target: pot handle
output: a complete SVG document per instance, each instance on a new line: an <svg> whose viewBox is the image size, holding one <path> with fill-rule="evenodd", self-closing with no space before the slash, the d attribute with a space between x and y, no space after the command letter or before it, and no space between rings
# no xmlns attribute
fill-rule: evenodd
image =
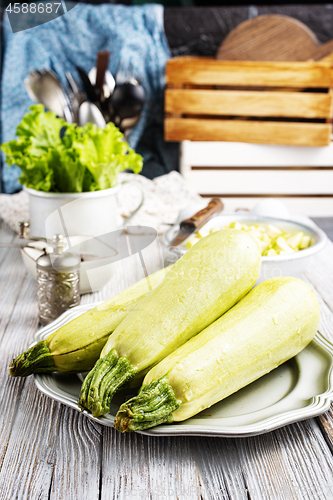
<svg viewBox="0 0 333 500"><path fill-rule="evenodd" d="M132 213L127 217L125 219L123 223L123 229L138 212L141 208L144 202L144 192L142 188L139 184L139 183L134 180L130 180L128 181L124 181L120 184L122 184L122 187L127 184L134 184L140 190L141 194L141 199L138 205Z"/></svg>

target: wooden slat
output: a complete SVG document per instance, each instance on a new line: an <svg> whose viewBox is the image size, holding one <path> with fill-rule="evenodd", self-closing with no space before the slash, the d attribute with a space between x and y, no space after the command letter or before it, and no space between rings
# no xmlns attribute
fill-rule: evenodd
<svg viewBox="0 0 333 500"><path fill-rule="evenodd" d="M172 113L183 113L192 114L215 115L254 116L279 117L324 118L328 118L332 117L332 93L312 93L249 91L238 91L179 89L167 89L165 93L165 111Z"/></svg>
<svg viewBox="0 0 333 500"><path fill-rule="evenodd" d="M333 216L333 197L291 197L279 197L278 199L282 201L287 207L291 214L300 213L310 216ZM234 197L230 196L226 197L220 192L212 192L204 196L215 195L223 197L224 208L223 213L232 213L237 210L244 209L251 210L257 203L263 199L263 197Z"/></svg>
<svg viewBox="0 0 333 500"><path fill-rule="evenodd" d="M181 141L185 140L200 141L220 141L243 142L262 144L272 144L310 146L324 146L329 144L332 128L330 124L322 123L299 123L291 122L287 123L279 122L236 120L232 120L181 118L165 118L165 139L168 141Z"/></svg>
<svg viewBox="0 0 333 500"><path fill-rule="evenodd" d="M248 194L259 195L263 193L269 195L280 194L291 195L333 195L333 170L310 170L300 171L271 169L273 170L239 170L235 169L231 170L212 170L208 172L204 170L192 170L187 173L186 177L192 188L201 194L222 193L228 195L250 195Z"/></svg>
<svg viewBox="0 0 333 500"><path fill-rule="evenodd" d="M242 167L325 167L333 167L333 142L324 147L293 146L273 145L251 144L243 142L225 142L183 141L181 145L181 153L180 172L182 173L190 166Z"/></svg>
<svg viewBox="0 0 333 500"><path fill-rule="evenodd" d="M331 63L303 62L285 62L219 61L211 58L199 57L178 57L168 61L166 69L166 79L167 83L175 83L205 85L222 85L255 86L261 85L268 86L330 88L333 82Z"/></svg>

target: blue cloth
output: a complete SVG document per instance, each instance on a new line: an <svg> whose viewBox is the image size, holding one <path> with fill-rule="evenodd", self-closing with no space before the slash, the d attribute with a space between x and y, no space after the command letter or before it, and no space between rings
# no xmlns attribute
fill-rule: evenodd
<svg viewBox="0 0 333 500"><path fill-rule="evenodd" d="M1 142L7 142L15 137L15 130L32 102L28 96L24 86L24 79L32 70L45 68L54 70L66 87L65 73L68 69L80 81L74 66L78 65L88 71L94 66L98 51L105 50L110 51L109 69L114 76L119 65L125 69L132 64L134 76L143 84L146 95L146 103L138 125L133 130L130 137L130 145L135 148L146 127L147 131L157 119L161 128L165 64L170 55L164 32L163 19L163 7L155 4L133 7L118 5L98 5L78 4L66 14L46 24L13 34L6 13L4 21L4 38L5 42L1 94L2 100L1 119L2 125ZM16 167L9 167L4 164L2 176L5 193L13 193L21 188L18 179L21 171Z"/></svg>

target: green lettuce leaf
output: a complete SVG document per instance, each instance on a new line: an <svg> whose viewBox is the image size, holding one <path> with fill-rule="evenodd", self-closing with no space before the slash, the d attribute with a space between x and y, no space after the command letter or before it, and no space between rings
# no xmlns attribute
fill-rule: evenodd
<svg viewBox="0 0 333 500"><path fill-rule="evenodd" d="M80 135L73 139L73 149L78 152L81 164L84 164L89 171L93 179L90 187L90 191L114 187L117 183L118 173L124 170L131 170L135 173L139 173L142 169L143 160L141 156L135 153L123 139L123 135L113 123L108 123L105 129L99 129L95 125L89 124L81 128ZM71 132L66 131L66 135Z"/></svg>
<svg viewBox="0 0 333 500"><path fill-rule="evenodd" d="M118 173L124 170L131 170L135 173L139 173L142 168L143 161L141 156L135 153L124 140L123 135L113 123L108 123L105 129L98 129L96 125L88 124L82 127L67 123L52 112L45 112L43 105L33 105L23 119L16 131L17 139L4 144L0 147L5 153L8 165L18 165L21 170L20 182L28 187L42 191L65 192L73 192L92 191L110 188L116 185L118 181Z"/></svg>

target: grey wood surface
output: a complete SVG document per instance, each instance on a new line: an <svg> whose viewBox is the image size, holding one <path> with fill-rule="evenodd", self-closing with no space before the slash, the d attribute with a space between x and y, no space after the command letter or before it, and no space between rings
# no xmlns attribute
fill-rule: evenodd
<svg viewBox="0 0 333 500"><path fill-rule="evenodd" d="M46 397L36 389L32 376L25 379L11 378L8 374L8 366L12 358L25 349L38 327L36 289L36 282L25 270L18 250L1 248L0 256L0 499L55 500L182 499L283 499L333 499L333 412L329 411L320 417L291 425L262 436L236 439L185 437L150 437L137 434L122 435L113 429L100 426L79 413ZM325 250L315 257L304 278L314 287L320 297L322 314L321 332L333 342L333 245L330 241ZM121 262L114 277L101 292L83 296L81 303L87 303L107 298L135 282L144 275L136 255ZM149 274L162 266L162 259L158 244L154 243L153 248L144 250L144 257ZM14 241L14 234L0 223L0 241Z"/></svg>

